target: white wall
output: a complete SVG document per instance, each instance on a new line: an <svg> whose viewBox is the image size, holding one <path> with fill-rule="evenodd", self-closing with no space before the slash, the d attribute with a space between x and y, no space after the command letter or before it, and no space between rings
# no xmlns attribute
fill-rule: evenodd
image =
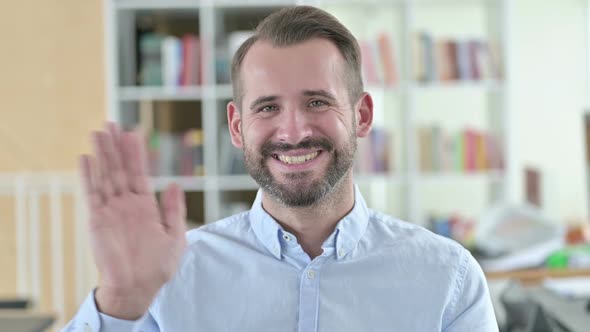
<svg viewBox="0 0 590 332"><path fill-rule="evenodd" d="M518 173L510 185L511 197L523 201L522 169L527 165L539 167L543 174L543 199L546 211L550 216L563 220L573 217L584 217L588 214L584 147L583 136L582 115L586 100L586 69L585 0L515 0L512 4L510 68L512 83L510 102L512 134L511 158Z"/></svg>

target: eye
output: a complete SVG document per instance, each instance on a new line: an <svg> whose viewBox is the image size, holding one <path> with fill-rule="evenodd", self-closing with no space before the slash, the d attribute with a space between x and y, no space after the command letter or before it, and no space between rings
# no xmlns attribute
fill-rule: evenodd
<svg viewBox="0 0 590 332"><path fill-rule="evenodd" d="M258 111L260 113L268 113L273 112L277 110L277 107L273 105L269 105L259 108Z"/></svg>
<svg viewBox="0 0 590 332"><path fill-rule="evenodd" d="M329 105L324 101L322 100L312 100L309 104L310 107L316 107L314 108L325 106Z"/></svg>

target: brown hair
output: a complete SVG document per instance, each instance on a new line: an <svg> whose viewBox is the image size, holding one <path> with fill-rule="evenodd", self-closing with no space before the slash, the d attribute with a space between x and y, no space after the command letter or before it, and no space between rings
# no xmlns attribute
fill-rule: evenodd
<svg viewBox="0 0 590 332"><path fill-rule="evenodd" d="M270 15L261 22L255 30L255 34L243 43L233 57L231 75L234 99L240 110L243 94L240 78L240 68L247 52L254 43L259 40L270 41L274 46L281 47L289 46L315 38L324 38L335 44L346 62L345 75L349 88L349 97L352 105L361 95L363 91L363 86L361 72L361 60L360 49L357 41L350 31L332 15L320 9L309 6L297 6L282 9Z"/></svg>

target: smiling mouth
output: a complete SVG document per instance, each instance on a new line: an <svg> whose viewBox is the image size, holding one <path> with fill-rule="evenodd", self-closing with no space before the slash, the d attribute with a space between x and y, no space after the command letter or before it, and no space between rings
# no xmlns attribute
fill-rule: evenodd
<svg viewBox="0 0 590 332"><path fill-rule="evenodd" d="M275 159L287 164L291 165L302 164L306 162L310 161L316 158L321 152L322 151L317 151L312 153L304 155L296 156L290 156L277 154L273 154L272 157Z"/></svg>

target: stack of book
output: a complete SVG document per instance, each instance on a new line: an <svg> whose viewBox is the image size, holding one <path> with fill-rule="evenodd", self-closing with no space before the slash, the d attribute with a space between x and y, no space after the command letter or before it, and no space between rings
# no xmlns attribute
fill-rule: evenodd
<svg viewBox="0 0 590 332"><path fill-rule="evenodd" d="M440 126L435 125L418 128L417 132L418 140L420 169L423 171L449 171L470 172L486 170L498 170L503 168L503 163L502 152L497 137L489 133L476 130L472 128L466 128L456 134L449 134L443 131Z"/></svg>
<svg viewBox="0 0 590 332"><path fill-rule="evenodd" d="M139 41L138 54L139 74L138 81L139 85L148 86L160 86L173 87L202 85L202 72L201 68L202 62L200 40L198 36L191 34L186 34L181 37L156 33L146 33L141 35Z"/></svg>
<svg viewBox="0 0 590 332"><path fill-rule="evenodd" d="M393 171L393 156L392 152L393 140L391 132L384 128L373 127L368 137L364 138L358 139L357 152L356 156L355 171L359 174L386 173Z"/></svg>
<svg viewBox="0 0 590 332"><path fill-rule="evenodd" d="M446 39L435 40L431 34L427 32L420 32L415 35L414 40L413 52L414 70L415 79L420 82L427 82L467 80L486 80L501 79L501 73L500 56L499 51L495 43L477 39L462 40Z"/></svg>
<svg viewBox="0 0 590 332"><path fill-rule="evenodd" d="M397 58L391 37L387 32L382 32L373 39L363 39L358 41L361 49L362 68L362 72L365 84L372 85L393 86L397 84L399 79L398 75Z"/></svg>
<svg viewBox="0 0 590 332"><path fill-rule="evenodd" d="M454 213L449 215L431 215L429 218L429 228L435 233L452 239L463 245L465 247L469 249L475 246L475 218L469 218L457 213Z"/></svg>
<svg viewBox="0 0 590 332"><path fill-rule="evenodd" d="M192 129L180 134L153 131L150 135L148 147L150 175L155 176L201 176L205 175L204 161L203 156L203 133L201 129Z"/></svg>

